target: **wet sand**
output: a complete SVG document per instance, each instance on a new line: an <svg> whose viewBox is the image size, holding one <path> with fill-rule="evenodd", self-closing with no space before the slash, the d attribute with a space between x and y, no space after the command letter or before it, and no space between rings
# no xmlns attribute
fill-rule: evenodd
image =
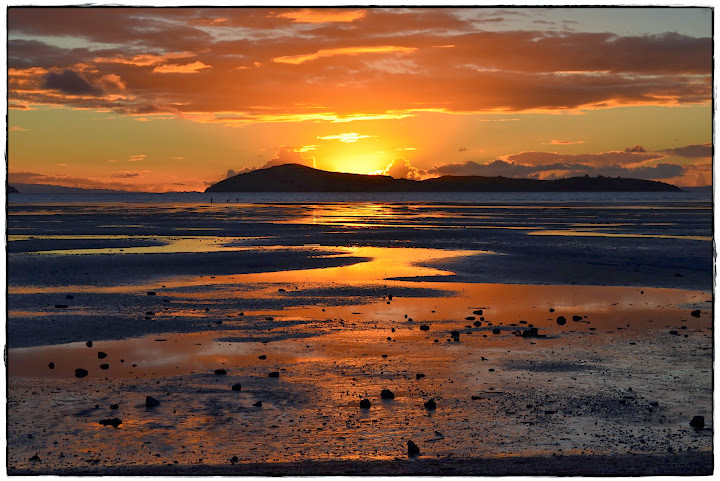
<svg viewBox="0 0 720 481"><path fill-rule="evenodd" d="M93 239L37 228L37 238L11 237L9 298L8 463L10 473L101 474L538 474L706 474L712 471L712 302L700 264L689 262L709 241L674 239L689 248L665 255L684 256L680 276L674 276L675 264L629 282L610 264L603 275L615 275L614 286L537 282L539 262L523 264L504 241L446 245L453 236L440 228L436 241L409 242L419 231L413 226L395 232L392 248L356 241L378 233L374 226L343 226L347 241L329 243L324 223L295 225L287 240L278 235L287 224L284 220L261 229L249 222L233 236L157 236ZM597 246L598 257L575 263L580 273L607 252L606 239L573 240L545 243L543 261L574 258L573 250ZM482 282L498 262L515 268ZM668 239L637 240L652 253ZM419 458L407 460L407 440L420 446ZM693 429L688 422L696 415L704 415L705 427ZM99 420L117 418L123 422L116 428L99 424ZM628 256L639 245L622 238ZM146 395L158 399L159 407L145 407ZM394 400L380 399L383 388L394 392ZM293 245L299 230L305 230L303 245ZM666 288L669 277L687 288ZM534 326L542 337L521 337ZM75 378L75 368L87 369L87 378ZM541 238L520 232L515 240ZM359 408L361 398L371 401L370 409ZM423 407L432 397L436 409ZM97 223L113 224L106 216Z"/></svg>

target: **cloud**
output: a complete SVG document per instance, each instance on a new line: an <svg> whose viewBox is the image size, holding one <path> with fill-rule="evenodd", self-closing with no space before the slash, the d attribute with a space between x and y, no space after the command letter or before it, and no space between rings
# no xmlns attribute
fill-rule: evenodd
<svg viewBox="0 0 720 481"><path fill-rule="evenodd" d="M426 177L425 171L413 167L409 161L405 159L399 158L390 162L385 169L372 172L369 175L388 175L394 178L399 179L421 180Z"/></svg>
<svg viewBox="0 0 720 481"><path fill-rule="evenodd" d="M231 169L229 169L226 174L225 178L228 178L233 177L237 175L237 173L235 170Z"/></svg>
<svg viewBox="0 0 720 481"><path fill-rule="evenodd" d="M549 142L549 144L562 145L578 144L582 144L585 142L580 140L579 141L559 140L554 140L554 139Z"/></svg>
<svg viewBox="0 0 720 481"><path fill-rule="evenodd" d="M196 73L203 69L211 68L211 66L198 61L192 63L180 65L181 64L170 64L158 66L153 69L153 73L176 73L191 74Z"/></svg>
<svg viewBox="0 0 720 481"><path fill-rule="evenodd" d="M369 135L363 135L353 132L345 133L333 135L322 136L318 136L317 139L326 140L338 140L345 143L353 143L361 139L373 137Z"/></svg>
<svg viewBox="0 0 720 481"><path fill-rule="evenodd" d="M712 157L712 143L708 143L704 144L698 144L681 147L662 150L660 152L683 157L696 158L694 157L704 158L708 158Z"/></svg>
<svg viewBox="0 0 720 481"><path fill-rule="evenodd" d="M135 178L140 176L144 173L148 172L150 171L141 171L143 172L135 171L121 171L119 172L111 175L112 178Z"/></svg>
<svg viewBox="0 0 720 481"><path fill-rule="evenodd" d="M98 84L102 86L105 91L112 90L126 90L127 84L118 75L114 74L105 74L98 80Z"/></svg>
<svg viewBox="0 0 720 481"><path fill-rule="evenodd" d="M637 153L642 153L646 152L645 148L643 146L639 145L634 145L636 146L626 148L624 151L626 152Z"/></svg>
<svg viewBox="0 0 720 481"><path fill-rule="evenodd" d="M586 163L594 165L601 165L611 163L636 163L644 161L659 159L664 157L663 153L648 152L612 151L608 152L584 154L561 154L554 152L529 151L516 154L507 155L506 160L529 164L549 164L562 162L565 163Z"/></svg>
<svg viewBox="0 0 720 481"><path fill-rule="evenodd" d="M145 158L148 156L145 154L136 154L134 155L130 155L128 159L128 162L133 162L145 160Z"/></svg>
<svg viewBox="0 0 720 481"><path fill-rule="evenodd" d="M59 73L53 72L48 72L45 76L45 81L42 87L53 90L58 90L66 94L79 95L99 95L103 92L99 88L91 84L81 75L71 69L66 69Z"/></svg>
<svg viewBox="0 0 720 481"><path fill-rule="evenodd" d="M305 8L288 12L277 13L275 17L290 19L298 23L316 23L339 22L351 22L363 18L367 13L363 10L333 9L332 8L314 9Z"/></svg>
<svg viewBox="0 0 720 481"><path fill-rule="evenodd" d="M29 131L29 129L18 126L14 126L7 129L10 131L20 132L24 132Z"/></svg>
<svg viewBox="0 0 720 481"><path fill-rule="evenodd" d="M354 55L370 53L407 53L416 51L418 48L398 46L387 45L383 46L367 46L349 47L326 49L322 49L310 54L288 56L284 56L273 58L273 61L278 63L299 64L320 58L342 55Z"/></svg>

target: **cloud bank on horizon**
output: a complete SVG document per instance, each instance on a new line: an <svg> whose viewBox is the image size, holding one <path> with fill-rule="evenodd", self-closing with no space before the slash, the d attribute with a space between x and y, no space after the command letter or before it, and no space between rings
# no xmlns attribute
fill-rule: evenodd
<svg viewBox="0 0 720 481"><path fill-rule="evenodd" d="M595 13L636 18L635 26L615 31L594 25L588 9L444 8L29 8L11 7L8 11L8 104L10 112L10 181L72 178L76 185L121 185L129 189L189 190L221 179L224 171L236 173L292 161L326 169L365 173L374 172L414 179L443 175L496 175L541 178L587 174L646 178L690 185L706 182L710 175L710 120L702 115L712 107L712 44L709 9L601 9ZM86 152L66 154L60 137L52 162L29 140L43 131L33 126L49 122L50 112L56 117L92 112L109 124L119 118L153 132L177 131L190 137L213 134L221 138L205 156L174 151L171 142L153 144L154 153L141 158L143 175L131 175L113 158L127 140L109 130L95 143L88 141ZM592 119L583 133L567 122L571 114ZM175 174L164 173L159 159L174 159ZM672 117L681 110L692 119L683 126ZM622 115L636 123L633 128L614 121ZM674 30L661 30L665 16ZM443 133L442 122L454 129Z"/></svg>

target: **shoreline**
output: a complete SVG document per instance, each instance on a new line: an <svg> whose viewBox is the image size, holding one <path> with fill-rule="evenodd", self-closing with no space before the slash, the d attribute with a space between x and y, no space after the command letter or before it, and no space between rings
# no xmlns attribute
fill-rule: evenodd
<svg viewBox="0 0 720 481"><path fill-rule="evenodd" d="M385 476L412 475L424 475L445 476L453 475L474 476L644 476L664 475L703 476L713 474L714 466L713 453L709 451L696 451L655 455L636 454L604 455L519 456L499 458L482 458L400 459L385 461L310 461L271 463L244 463L217 465L190 465L178 464L131 466L95 466L49 470L8 468L7 475L135 475L139 476L178 475L307 476L381 475Z"/></svg>

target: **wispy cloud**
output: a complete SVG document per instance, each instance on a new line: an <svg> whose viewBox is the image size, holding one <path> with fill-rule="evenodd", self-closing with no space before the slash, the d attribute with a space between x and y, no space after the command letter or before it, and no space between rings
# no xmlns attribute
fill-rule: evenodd
<svg viewBox="0 0 720 481"><path fill-rule="evenodd" d="M352 143L356 142L360 139L374 137L370 135L364 135L353 132L348 133L343 133L334 135L320 136L316 138L323 140L337 140L341 142L348 143Z"/></svg>

